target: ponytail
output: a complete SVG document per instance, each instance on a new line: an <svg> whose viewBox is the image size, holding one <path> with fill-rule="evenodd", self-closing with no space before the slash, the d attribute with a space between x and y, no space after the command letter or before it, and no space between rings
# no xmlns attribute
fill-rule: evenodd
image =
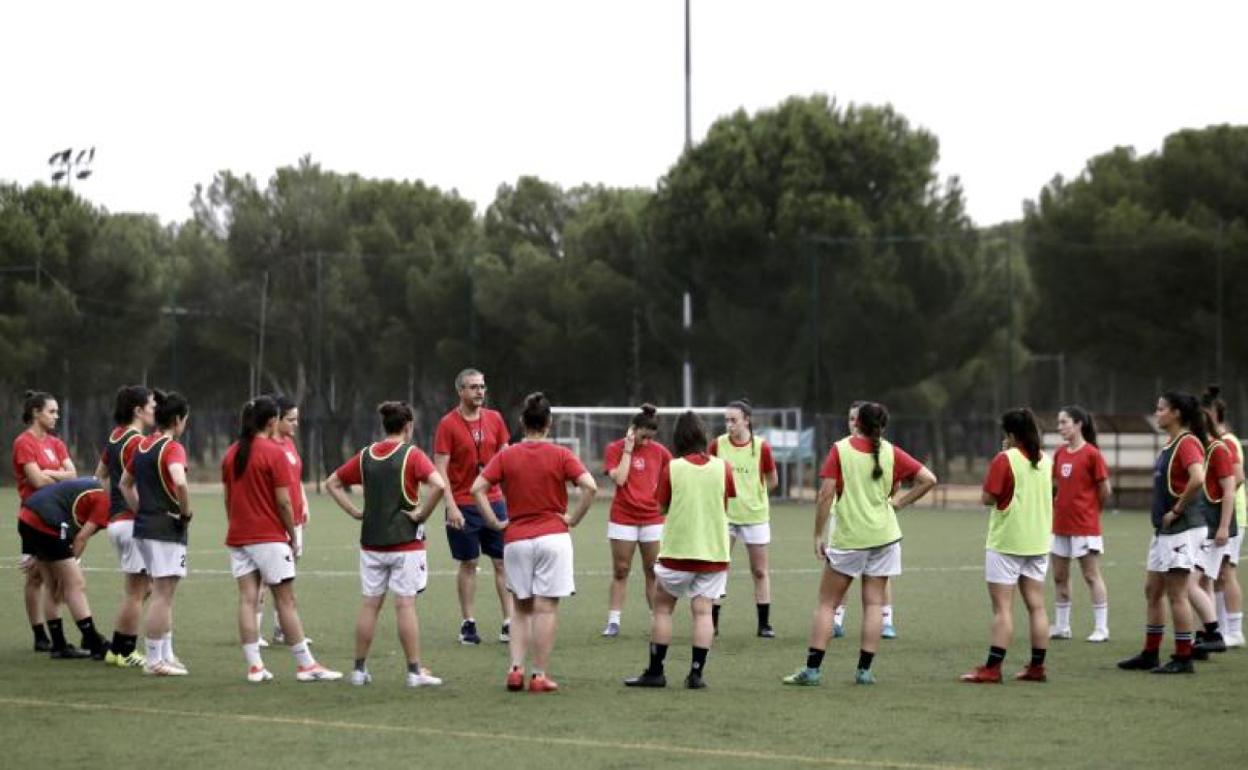
<svg viewBox="0 0 1248 770"><path fill-rule="evenodd" d="M656 431L660 428L657 416L657 407L648 403L644 403L640 408L639 412L632 417L631 422L632 428Z"/></svg>
<svg viewBox="0 0 1248 770"><path fill-rule="evenodd" d="M178 419L187 417L189 413L189 404L186 398L175 391L164 392L159 390L153 390L152 394L155 401L155 420L157 428L164 430L172 428Z"/></svg>
<svg viewBox="0 0 1248 770"><path fill-rule="evenodd" d="M1179 412L1181 424L1201 441L1202 446L1209 444L1208 431L1205 414L1195 396L1184 392L1170 391L1163 394L1162 398L1173 409Z"/></svg>
<svg viewBox="0 0 1248 770"><path fill-rule="evenodd" d="M238 437L238 445L233 464L233 478L238 479L245 473L255 436L267 426L270 421L278 416L278 406L271 397L261 396L246 403L243 408L240 418L240 429Z"/></svg>
<svg viewBox="0 0 1248 770"><path fill-rule="evenodd" d="M859 429L863 436L871 442L873 462L872 479L880 479L884 473L880 461L882 434L888 423L888 411L882 404L871 402L863 402L858 405L857 417Z"/></svg>
<svg viewBox="0 0 1248 770"><path fill-rule="evenodd" d="M1001 418L1001 427L1004 432L1014 438L1017 445L1021 446L1028 458L1033 468L1038 467L1041 451L1041 444L1038 425L1034 414L1027 408L1020 408L1007 411Z"/></svg>
<svg viewBox="0 0 1248 770"><path fill-rule="evenodd" d="M1200 399L1201 404L1211 415L1211 421L1219 423L1225 423L1227 407L1225 400L1221 397L1221 387L1217 384L1209 384Z"/></svg>
<svg viewBox="0 0 1248 770"><path fill-rule="evenodd" d="M545 430L549 427L551 420L551 404L545 394L539 391L531 394L526 397L521 417L521 422L524 429L530 432L540 432Z"/></svg>
<svg viewBox="0 0 1248 770"><path fill-rule="evenodd" d="M1082 407L1074 405L1062 407L1059 413L1064 413L1074 422L1079 424L1082 437L1085 442L1094 446L1098 446L1096 426L1092 415Z"/></svg>

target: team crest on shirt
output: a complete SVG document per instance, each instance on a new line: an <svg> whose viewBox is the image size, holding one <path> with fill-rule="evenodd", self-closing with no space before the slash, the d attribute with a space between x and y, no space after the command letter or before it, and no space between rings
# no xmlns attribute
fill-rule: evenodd
<svg viewBox="0 0 1248 770"><path fill-rule="evenodd" d="M287 450L285 453L288 460L291 465L297 465L298 459L294 452Z"/></svg>
<svg viewBox="0 0 1248 770"><path fill-rule="evenodd" d="M55 453L50 449L45 447L43 450L45 455L51 462L55 463L57 459Z"/></svg>
<svg viewBox="0 0 1248 770"><path fill-rule="evenodd" d="M1060 467L1060 473L1063 478L1071 478L1073 471L1073 463L1062 463Z"/></svg>
<svg viewBox="0 0 1248 770"><path fill-rule="evenodd" d="M633 459L632 466L634 470L640 471L644 471L646 466L644 458L638 457Z"/></svg>
<svg viewBox="0 0 1248 770"><path fill-rule="evenodd" d="M472 440L475 442L479 442L482 441L483 435L482 431L480 429L476 429L471 431Z"/></svg>

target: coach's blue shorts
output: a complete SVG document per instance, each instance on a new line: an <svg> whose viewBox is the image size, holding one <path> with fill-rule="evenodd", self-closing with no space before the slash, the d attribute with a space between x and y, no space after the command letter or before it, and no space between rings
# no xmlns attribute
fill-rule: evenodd
<svg viewBox="0 0 1248 770"><path fill-rule="evenodd" d="M493 559L503 559L503 533L488 528L475 505L460 505L459 509L465 518L463 529L458 530L447 527L446 532L452 556L457 561L470 561L478 559L481 553ZM501 521L508 519L505 501L491 502L491 508L497 518Z"/></svg>

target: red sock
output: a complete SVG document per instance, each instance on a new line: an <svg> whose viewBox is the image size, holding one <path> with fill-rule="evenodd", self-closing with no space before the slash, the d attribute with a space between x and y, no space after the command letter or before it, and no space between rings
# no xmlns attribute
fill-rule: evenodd
<svg viewBox="0 0 1248 770"><path fill-rule="evenodd" d="M1192 642L1190 638L1183 639L1176 639L1175 648L1176 656L1180 658L1187 658L1191 656L1192 650Z"/></svg>
<svg viewBox="0 0 1248 770"><path fill-rule="evenodd" d="M1147 652L1159 653L1164 636L1164 626L1158 627L1149 627L1146 632L1146 637L1144 649Z"/></svg>

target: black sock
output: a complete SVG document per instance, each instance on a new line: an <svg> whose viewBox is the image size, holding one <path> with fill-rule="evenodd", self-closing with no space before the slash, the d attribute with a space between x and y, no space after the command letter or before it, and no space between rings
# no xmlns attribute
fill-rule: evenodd
<svg viewBox="0 0 1248 770"><path fill-rule="evenodd" d="M43 623L31 625L31 627L35 642L51 642L46 631Z"/></svg>
<svg viewBox="0 0 1248 770"><path fill-rule="evenodd" d="M419 675L421 671L420 665L418 661L414 662L409 662L407 669L409 674L415 674Z"/></svg>
<svg viewBox="0 0 1248 770"><path fill-rule="evenodd" d="M872 664L875 653L862 650L860 650L858 666L858 669L863 670L869 670Z"/></svg>
<svg viewBox="0 0 1248 770"><path fill-rule="evenodd" d="M709 649L701 647L692 646L692 659L690 673L693 674L701 675L705 666Z"/></svg>
<svg viewBox="0 0 1248 770"><path fill-rule="evenodd" d="M102 645L104 641L96 629L91 615L87 617L76 621L76 625L82 635L82 646L87 649L94 651L98 650Z"/></svg>
<svg viewBox="0 0 1248 770"><path fill-rule="evenodd" d="M1036 667L1043 666L1046 658L1047 649L1033 647L1031 651L1031 666Z"/></svg>
<svg viewBox="0 0 1248 770"><path fill-rule="evenodd" d="M758 625L760 628L769 626L770 603L758 603L756 606L758 618Z"/></svg>
<svg viewBox="0 0 1248 770"><path fill-rule="evenodd" d="M820 668L825 655L825 650L821 650L811 647L813 648L808 648L807 663L806 661L807 668L818 670Z"/></svg>
<svg viewBox="0 0 1248 770"><path fill-rule="evenodd" d="M113 653L121 657L126 657L135 651L137 643L137 636L133 635L128 635L115 631L112 640L110 647Z"/></svg>
<svg viewBox="0 0 1248 770"><path fill-rule="evenodd" d="M366 671L366 658L359 658L354 660L354 671Z"/></svg>
<svg viewBox="0 0 1248 770"><path fill-rule="evenodd" d="M53 649L65 649L67 645L63 630L62 620L59 618L46 620L46 624L51 638Z"/></svg>
<svg viewBox="0 0 1248 770"><path fill-rule="evenodd" d="M664 671L664 660L668 649L668 645L655 643L652 642L649 647L649 653L650 659L647 673L654 674L662 674Z"/></svg>
<svg viewBox="0 0 1248 770"><path fill-rule="evenodd" d="M1006 655L1006 649L1001 647L991 646L986 665L989 668L996 668L1000 667Z"/></svg>
<svg viewBox="0 0 1248 770"><path fill-rule="evenodd" d="M1217 621L1204 623L1205 634L1206 638L1213 638L1219 635L1219 625Z"/></svg>
<svg viewBox="0 0 1248 770"><path fill-rule="evenodd" d="M721 609L721 605L714 604L712 608L712 613L713 627L718 631L720 613Z"/></svg>

